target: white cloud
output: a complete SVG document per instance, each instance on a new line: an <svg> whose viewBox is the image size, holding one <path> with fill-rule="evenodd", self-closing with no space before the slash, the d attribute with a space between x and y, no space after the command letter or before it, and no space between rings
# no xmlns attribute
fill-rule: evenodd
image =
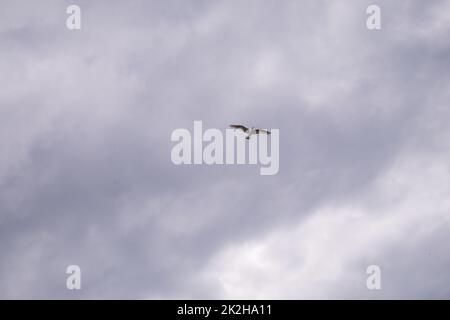
<svg viewBox="0 0 450 320"><path fill-rule="evenodd" d="M377 297L374 293L366 289L366 267L374 263L382 267L383 291L378 297L389 297L404 298L410 295L400 287L403 283L391 282L396 278L406 277L419 266L412 265L402 274L391 266L401 263L412 252L406 252L411 245L431 240L436 229L444 225L450 232L450 201L448 197L450 190L450 169L446 161L413 154L400 159L376 180L373 187L366 193L358 203L350 202L326 205L316 210L295 225L278 229L260 238L232 245L214 257L207 269L208 273L217 278L224 292L225 298L291 299L350 298ZM421 288L422 278L409 278L410 286L414 284ZM435 256L436 263L445 266L446 258ZM427 253L413 251L417 259L424 258ZM445 290L445 284L440 284L435 290ZM422 292L416 292L415 297L422 297ZM436 245L449 245L440 243Z"/></svg>

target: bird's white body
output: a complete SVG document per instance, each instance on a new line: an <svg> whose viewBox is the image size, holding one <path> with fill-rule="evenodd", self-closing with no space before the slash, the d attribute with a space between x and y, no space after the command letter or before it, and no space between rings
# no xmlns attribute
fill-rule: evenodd
<svg viewBox="0 0 450 320"><path fill-rule="evenodd" d="M248 130L247 135L247 139L250 139L251 136L256 133L256 129L253 127L252 127Z"/></svg>

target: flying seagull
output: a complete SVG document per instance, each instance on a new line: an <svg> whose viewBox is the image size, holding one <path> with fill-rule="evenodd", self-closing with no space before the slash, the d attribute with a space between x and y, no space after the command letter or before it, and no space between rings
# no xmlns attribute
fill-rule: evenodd
<svg viewBox="0 0 450 320"><path fill-rule="evenodd" d="M258 134L262 133L271 134L270 131L263 129L257 129L254 127L248 128L242 125L230 125L230 127L235 129L239 129L246 133L247 133L247 135L246 139L250 139L250 137L254 134Z"/></svg>

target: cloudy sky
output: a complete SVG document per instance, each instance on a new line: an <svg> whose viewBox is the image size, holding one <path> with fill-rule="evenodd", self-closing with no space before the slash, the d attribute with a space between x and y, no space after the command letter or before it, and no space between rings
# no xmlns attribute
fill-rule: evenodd
<svg viewBox="0 0 450 320"><path fill-rule="evenodd" d="M347 1L287 0L58 1L0 0L0 298L80 299L109 298L146 299L179 298L329 299L334 298L450 298L450 42L450 2L443 0ZM193 129L193 120L202 120L205 128L225 129L231 122L280 129L280 169L278 175L262 176L254 165L175 166L170 159L172 131L177 128ZM382 30L370 32L366 27L366 9L371 3L381 6ZM79 5L82 12L82 30L66 29L66 7L71 4ZM66 266L78 264L82 271L82 290L66 289ZM366 269L370 264L381 267L381 290L366 289Z"/></svg>

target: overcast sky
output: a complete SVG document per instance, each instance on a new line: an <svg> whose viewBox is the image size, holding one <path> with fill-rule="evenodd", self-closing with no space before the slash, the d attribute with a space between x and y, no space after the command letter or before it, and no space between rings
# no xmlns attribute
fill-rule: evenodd
<svg viewBox="0 0 450 320"><path fill-rule="evenodd" d="M450 2L435 0L286 1L272 0L216 1L196 0L154 1L32 1L0 0L0 298L55 298L68 299L118 298L141 299L170 298L324 299L335 298L450 298ZM280 130L280 169L278 175L260 176L258 166L175 166L170 159L172 131L177 128L193 129L193 120L203 120L203 127L225 129L232 122ZM381 6L382 30L370 32L366 27L366 7L372 3ZM66 290L66 266L78 264L82 271L82 290ZM82 11L82 30L66 29L66 6L77 3ZM366 267L377 264L382 271L381 290L366 289Z"/></svg>

